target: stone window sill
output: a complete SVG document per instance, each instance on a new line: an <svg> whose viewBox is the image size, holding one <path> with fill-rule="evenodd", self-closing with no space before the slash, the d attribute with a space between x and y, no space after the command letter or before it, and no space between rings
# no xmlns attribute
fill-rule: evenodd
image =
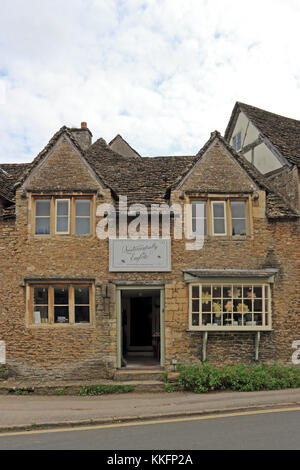
<svg viewBox="0 0 300 470"><path fill-rule="evenodd" d="M87 329L96 327L95 326L95 325L91 323L72 323L74 324L66 323L59 323L53 324L45 323L42 323L38 324L33 324L27 325L27 328L37 329L42 328L40 329L65 328L82 328Z"/></svg>

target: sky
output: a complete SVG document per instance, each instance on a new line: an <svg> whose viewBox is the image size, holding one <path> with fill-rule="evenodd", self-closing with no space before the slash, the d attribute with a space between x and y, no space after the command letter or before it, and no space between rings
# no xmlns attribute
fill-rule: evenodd
<svg viewBox="0 0 300 470"><path fill-rule="evenodd" d="M31 162L61 126L78 127L84 120L93 134L93 141L101 137L110 142L118 133L143 156L178 155L193 155L204 145L213 130L219 130L223 135L236 100L300 120L300 4L298 0L170 0L0 0L0 163Z"/></svg>

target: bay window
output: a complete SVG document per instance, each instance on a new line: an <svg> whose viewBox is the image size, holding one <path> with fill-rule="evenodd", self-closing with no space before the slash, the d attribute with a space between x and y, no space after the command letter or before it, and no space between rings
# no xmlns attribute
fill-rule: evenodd
<svg viewBox="0 0 300 470"><path fill-rule="evenodd" d="M260 327L270 327L271 319L271 292L269 284L251 283L196 283L190 285L190 328L193 329L209 328L214 329L248 329Z"/></svg>

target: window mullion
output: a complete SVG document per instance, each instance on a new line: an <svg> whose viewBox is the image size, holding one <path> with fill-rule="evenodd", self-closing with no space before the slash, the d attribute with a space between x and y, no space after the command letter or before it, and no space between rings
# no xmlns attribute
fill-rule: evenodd
<svg viewBox="0 0 300 470"><path fill-rule="evenodd" d="M53 286L49 286L48 291L48 312L49 324L53 324L54 322L54 290Z"/></svg>
<svg viewBox="0 0 300 470"><path fill-rule="evenodd" d="M262 326L265 326L265 291L266 287L267 286L263 285L262 290Z"/></svg>
<svg viewBox="0 0 300 470"><path fill-rule="evenodd" d="M50 210L50 234L51 236L55 235L56 217L55 202L55 198L53 197L51 197Z"/></svg>
<svg viewBox="0 0 300 470"><path fill-rule="evenodd" d="M232 236L232 219L231 210L231 206L230 202L231 202L228 198L226 202L227 221L227 232L228 236Z"/></svg>
<svg viewBox="0 0 300 470"><path fill-rule="evenodd" d="M211 205L211 201L209 198L207 201L207 235L210 236L213 234L213 229L212 225L213 223L212 210Z"/></svg>
<svg viewBox="0 0 300 470"><path fill-rule="evenodd" d="M70 207L69 211L70 223L69 222L70 230L70 234L73 235L75 234L75 219L76 215L75 208L75 199L73 196L70 200Z"/></svg>
<svg viewBox="0 0 300 470"><path fill-rule="evenodd" d="M70 286L69 287L69 322L70 324L74 324L75 322L75 307L74 290L74 286L72 285Z"/></svg>
<svg viewBox="0 0 300 470"><path fill-rule="evenodd" d="M200 283L199 288L199 304L200 320L200 324L202 327L202 286Z"/></svg>
<svg viewBox="0 0 300 470"><path fill-rule="evenodd" d="M31 324L33 323L34 313L33 315L34 307L34 287L30 287L29 290L29 313L29 323Z"/></svg>

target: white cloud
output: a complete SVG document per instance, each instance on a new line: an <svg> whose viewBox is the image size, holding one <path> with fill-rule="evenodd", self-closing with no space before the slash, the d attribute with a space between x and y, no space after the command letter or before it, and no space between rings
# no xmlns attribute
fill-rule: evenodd
<svg viewBox="0 0 300 470"><path fill-rule="evenodd" d="M300 66L298 50L300 35L298 27L300 8L298 0L254 0L250 3L236 0L63 0L1 0L0 35L0 83L6 83L5 103L0 104L0 162L31 161L61 125L78 126L86 120L96 139L101 136L108 141L119 133L143 155L194 154L209 137L211 131L217 129L223 133L235 101L241 101L292 117L300 119Z"/></svg>
<svg viewBox="0 0 300 470"><path fill-rule="evenodd" d="M5 81L0 79L0 105L4 105L6 101L6 85Z"/></svg>

